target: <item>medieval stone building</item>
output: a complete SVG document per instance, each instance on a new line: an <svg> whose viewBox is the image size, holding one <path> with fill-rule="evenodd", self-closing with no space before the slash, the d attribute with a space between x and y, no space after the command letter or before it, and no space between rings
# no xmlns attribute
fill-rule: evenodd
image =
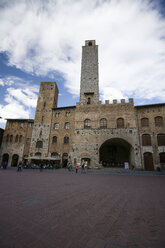
<svg viewBox="0 0 165 248"><path fill-rule="evenodd" d="M82 49L81 84L80 85L80 100L75 106L65 107L57 107L58 97L58 88L56 82L41 82L35 116L35 120L15 119L7 119L6 129L5 130L1 150L1 161L8 161L8 166L16 166L19 160L28 160L37 163L50 163L54 164L59 163L65 167L68 159L72 160L72 164L81 163L82 159L88 161L88 168L109 167L123 167L127 164L131 168L149 170L153 170L160 166L162 169L165 164L165 103L138 106L134 106L132 97L127 103L123 98L119 104L115 99L111 104L107 99L103 105L99 99L98 55L98 47L93 40L87 40Z"/></svg>

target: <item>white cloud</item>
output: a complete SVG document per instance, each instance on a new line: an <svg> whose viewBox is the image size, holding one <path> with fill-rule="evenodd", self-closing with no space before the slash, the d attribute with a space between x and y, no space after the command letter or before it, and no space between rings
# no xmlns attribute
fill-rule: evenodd
<svg viewBox="0 0 165 248"><path fill-rule="evenodd" d="M2 81L3 82L2 86L6 86L7 87L4 99L4 105L0 104L0 116L3 117L0 121L1 126L4 127L5 122L6 123L5 119L8 118L13 118L17 119L18 118L22 118L24 119L29 118L36 107L38 95L38 91L39 87L35 85L30 85L30 82L26 81L21 78L12 76L13 77L10 77L2 78L0 82ZM8 87L11 86L12 84L12 87Z"/></svg>
<svg viewBox="0 0 165 248"><path fill-rule="evenodd" d="M4 86L4 82L1 78L0 80L0 85L3 86Z"/></svg>
<svg viewBox="0 0 165 248"><path fill-rule="evenodd" d="M43 75L57 71L62 74L65 80L65 85L70 93L77 95L79 94L81 59L81 47L86 39L95 39L99 47L100 87L101 95L102 99L109 99L135 97L142 100L157 97L162 101L164 100L165 70L165 39L161 39L165 36L165 20L160 17L157 9L153 8L151 1L131 0L92 1L84 0L77 1L73 0L39 1L8 1L0 11L0 32L1 36L0 51L7 52L9 59L9 63L27 72ZM17 91L17 96L19 96L24 104L23 97L27 92L22 91ZM10 94L16 98L16 92L10 89Z"/></svg>

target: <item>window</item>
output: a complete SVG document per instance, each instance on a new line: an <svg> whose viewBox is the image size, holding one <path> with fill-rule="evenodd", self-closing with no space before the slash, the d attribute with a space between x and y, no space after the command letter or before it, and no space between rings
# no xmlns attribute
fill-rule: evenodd
<svg viewBox="0 0 165 248"><path fill-rule="evenodd" d="M18 140L19 136L17 135L16 134L15 141L17 144Z"/></svg>
<svg viewBox="0 0 165 248"><path fill-rule="evenodd" d="M20 123L20 128L23 128L23 123Z"/></svg>
<svg viewBox="0 0 165 248"><path fill-rule="evenodd" d="M163 127L163 117L159 116L158 116L156 117L155 118L155 126L158 127Z"/></svg>
<svg viewBox="0 0 165 248"><path fill-rule="evenodd" d="M43 106L45 109L46 103L46 102L44 102Z"/></svg>
<svg viewBox="0 0 165 248"><path fill-rule="evenodd" d="M106 118L102 118L100 121L100 128L107 128L107 119Z"/></svg>
<svg viewBox="0 0 165 248"><path fill-rule="evenodd" d="M36 148L42 148L43 146L43 142L41 141L37 141L36 144Z"/></svg>
<svg viewBox="0 0 165 248"><path fill-rule="evenodd" d="M37 157L41 157L41 153L40 152L36 152L38 153L35 153L36 158Z"/></svg>
<svg viewBox="0 0 165 248"><path fill-rule="evenodd" d="M91 103L91 99L92 98L88 97L87 102L87 104L90 104Z"/></svg>
<svg viewBox="0 0 165 248"><path fill-rule="evenodd" d="M118 118L117 121L117 128L124 128L124 119L122 118Z"/></svg>
<svg viewBox="0 0 165 248"><path fill-rule="evenodd" d="M54 129L57 129L55 130L59 129L59 123L55 123L54 125Z"/></svg>
<svg viewBox="0 0 165 248"><path fill-rule="evenodd" d="M68 144L69 142L69 138L70 137L66 136L64 138L64 144Z"/></svg>
<svg viewBox="0 0 165 248"><path fill-rule="evenodd" d="M55 117L57 117L58 118L60 114L61 113L57 112L55 113Z"/></svg>
<svg viewBox="0 0 165 248"><path fill-rule="evenodd" d="M29 123L28 126L31 127L32 127L32 123Z"/></svg>
<svg viewBox="0 0 165 248"><path fill-rule="evenodd" d="M67 122L65 124L65 129L69 129L70 128L70 124L71 123Z"/></svg>
<svg viewBox="0 0 165 248"><path fill-rule="evenodd" d="M52 144L56 144L57 142L57 136L53 136L52 140Z"/></svg>
<svg viewBox="0 0 165 248"><path fill-rule="evenodd" d="M151 146L151 138L150 134L143 134L142 137L142 145L145 146Z"/></svg>
<svg viewBox="0 0 165 248"><path fill-rule="evenodd" d="M43 115L41 120L44 121L44 117Z"/></svg>
<svg viewBox="0 0 165 248"><path fill-rule="evenodd" d="M87 44L90 46L92 46L92 42L91 41Z"/></svg>
<svg viewBox="0 0 165 248"><path fill-rule="evenodd" d="M21 144L22 140L22 135L20 135L19 137L19 141Z"/></svg>
<svg viewBox="0 0 165 248"><path fill-rule="evenodd" d="M165 134L158 134L157 136L158 146L165 146Z"/></svg>
<svg viewBox="0 0 165 248"><path fill-rule="evenodd" d="M68 116L70 116L70 111L66 111L65 115Z"/></svg>
<svg viewBox="0 0 165 248"><path fill-rule="evenodd" d="M91 126L91 120L90 119L86 119L84 122L84 128L90 128Z"/></svg>
<svg viewBox="0 0 165 248"><path fill-rule="evenodd" d="M149 125L149 119L147 118L142 118L141 121L141 127L148 127Z"/></svg>

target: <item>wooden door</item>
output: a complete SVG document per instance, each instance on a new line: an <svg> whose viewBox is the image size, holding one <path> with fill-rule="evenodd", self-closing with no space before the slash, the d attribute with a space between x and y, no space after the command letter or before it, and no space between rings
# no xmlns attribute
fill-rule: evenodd
<svg viewBox="0 0 165 248"><path fill-rule="evenodd" d="M148 152L144 153L144 162L145 170L149 171L153 171L154 169L153 158L152 153Z"/></svg>

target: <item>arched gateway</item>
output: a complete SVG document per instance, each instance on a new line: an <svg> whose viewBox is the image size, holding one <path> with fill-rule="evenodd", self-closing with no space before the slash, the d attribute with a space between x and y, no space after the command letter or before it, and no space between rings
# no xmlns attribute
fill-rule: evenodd
<svg viewBox="0 0 165 248"><path fill-rule="evenodd" d="M104 167L115 167L124 168L124 164L127 163L129 163L129 167L132 167L134 163L134 155L132 146L125 140L120 138L113 138L104 142L101 146L99 151L100 161Z"/></svg>

